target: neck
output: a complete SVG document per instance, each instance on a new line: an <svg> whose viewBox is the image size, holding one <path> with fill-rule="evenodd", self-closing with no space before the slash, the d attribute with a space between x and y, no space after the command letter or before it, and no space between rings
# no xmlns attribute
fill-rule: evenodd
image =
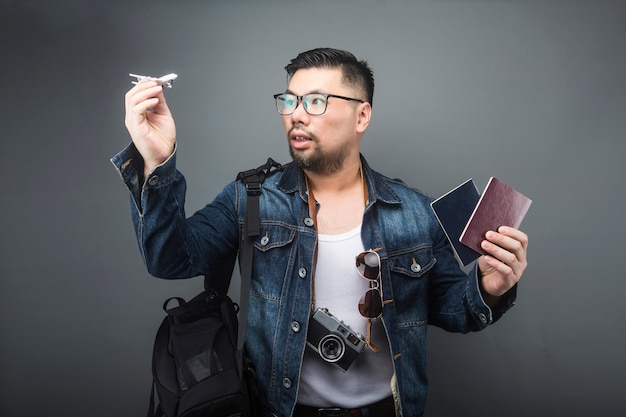
<svg viewBox="0 0 626 417"><path fill-rule="evenodd" d="M307 184L309 212L315 223L318 233L325 234L337 234L351 230L361 224L363 215L368 199L366 184L359 159L359 164L343 169L335 174L318 177L312 176L311 178L307 175ZM319 208L316 207L316 202Z"/></svg>
<svg viewBox="0 0 626 417"><path fill-rule="evenodd" d="M311 172L305 169L305 174L307 181L307 185L316 195L328 193L340 193L362 183L363 179L362 169L360 159L348 164L347 164L339 170L333 173L327 174L322 174Z"/></svg>

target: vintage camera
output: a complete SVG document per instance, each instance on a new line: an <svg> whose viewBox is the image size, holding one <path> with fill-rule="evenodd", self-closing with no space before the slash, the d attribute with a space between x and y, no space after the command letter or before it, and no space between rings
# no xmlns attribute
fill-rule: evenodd
<svg viewBox="0 0 626 417"><path fill-rule="evenodd" d="M309 321L309 328L307 338L307 344L327 362L332 363L340 367L343 371L347 370L356 358L365 348L365 343L364 339L360 334L353 331L346 325L335 317L326 309L318 308Z"/></svg>

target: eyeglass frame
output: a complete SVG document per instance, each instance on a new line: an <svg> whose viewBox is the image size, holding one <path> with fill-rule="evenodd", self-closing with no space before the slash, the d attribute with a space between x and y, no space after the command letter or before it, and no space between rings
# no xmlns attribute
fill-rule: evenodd
<svg viewBox="0 0 626 417"><path fill-rule="evenodd" d="M352 101L361 103L365 103L366 101L360 99L327 93L319 93L315 92L313 93L308 93L300 96L290 93L278 93L273 95L278 113L282 116L287 116L293 114L297 108L306 96L317 95L323 96L325 99L325 106L323 112L319 113L310 113L305 104L303 107L306 113L313 116L317 116L325 114L328 107L328 98L332 97L342 99L348 101ZM278 109L278 96L291 96L295 97L297 101L296 105L291 112L287 113L281 113Z"/></svg>

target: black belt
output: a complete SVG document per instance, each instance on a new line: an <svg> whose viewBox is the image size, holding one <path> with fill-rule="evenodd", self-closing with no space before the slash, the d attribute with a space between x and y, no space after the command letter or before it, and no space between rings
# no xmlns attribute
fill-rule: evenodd
<svg viewBox="0 0 626 417"><path fill-rule="evenodd" d="M393 397L391 396L373 404L362 407L350 409L335 407L329 407L319 408L297 404L293 413L293 417L364 417L395 417L395 407Z"/></svg>

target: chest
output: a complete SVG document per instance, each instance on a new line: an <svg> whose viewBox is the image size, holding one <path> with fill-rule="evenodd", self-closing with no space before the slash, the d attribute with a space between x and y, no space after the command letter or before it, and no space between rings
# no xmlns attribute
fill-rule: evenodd
<svg viewBox="0 0 626 417"><path fill-rule="evenodd" d="M332 194L323 194L316 197L319 207L316 214L317 220L317 229L319 233L326 234L335 234L344 233L355 228L362 223L363 216L365 205L362 188L356 187L349 191L351 192Z"/></svg>
<svg viewBox="0 0 626 417"><path fill-rule="evenodd" d="M353 229L359 225L362 221L364 209L361 204L348 204L344 205L334 204L321 205L317 215L317 220L318 232L324 234L336 234L345 232Z"/></svg>

